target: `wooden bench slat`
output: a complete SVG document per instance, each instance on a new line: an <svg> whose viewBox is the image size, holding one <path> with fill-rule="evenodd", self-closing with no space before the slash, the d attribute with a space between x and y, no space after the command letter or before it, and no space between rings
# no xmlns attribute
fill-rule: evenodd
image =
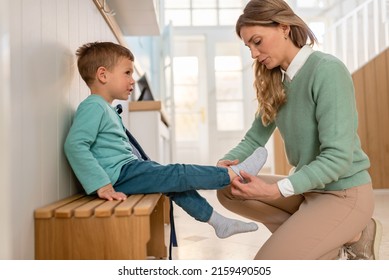
<svg viewBox="0 0 389 280"><path fill-rule="evenodd" d="M95 208L99 206L105 202L106 200L96 197L95 199L83 205L82 205L76 209L75 209L74 213L74 217L77 218L86 218L91 217L94 213Z"/></svg>
<svg viewBox="0 0 389 280"><path fill-rule="evenodd" d="M58 218L71 218L73 215L75 209L88 202L94 199L94 197L92 196L83 196L83 197L77 200L63 206L59 208L55 209L54 214L55 217Z"/></svg>
<svg viewBox="0 0 389 280"><path fill-rule="evenodd" d="M158 202L161 196L161 194L157 193L159 194L151 194L144 196L140 202L134 207L134 214L137 215L150 215Z"/></svg>
<svg viewBox="0 0 389 280"><path fill-rule="evenodd" d="M106 201L102 204L100 206L96 207L94 212L96 217L107 217L111 216L116 206L122 202L120 201L115 200L111 201Z"/></svg>
<svg viewBox="0 0 389 280"><path fill-rule="evenodd" d="M130 196L124 201L115 208L115 215L118 216L122 217L123 216L129 216L132 214L134 206L142 199L144 195L140 194L136 194L138 195L132 195Z"/></svg>
<svg viewBox="0 0 389 280"><path fill-rule="evenodd" d="M161 194L145 194L131 195L124 201L107 201L94 196L87 196L83 194L78 194L36 210L35 223L35 259L56 259L60 260L69 259L145 259L149 256L159 258L166 258L166 251L164 229L164 199Z"/></svg>
<svg viewBox="0 0 389 280"><path fill-rule="evenodd" d="M54 210L65 205L74 201L86 195L79 193L55 202L39 208L34 211L34 217L38 219L46 219L50 218L54 216Z"/></svg>

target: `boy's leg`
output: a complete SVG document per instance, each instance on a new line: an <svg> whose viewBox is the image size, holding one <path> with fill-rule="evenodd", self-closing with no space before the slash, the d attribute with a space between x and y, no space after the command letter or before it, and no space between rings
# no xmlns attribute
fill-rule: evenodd
<svg viewBox="0 0 389 280"><path fill-rule="evenodd" d="M273 233L299 209L300 205L304 200L304 197L300 195L296 195L288 197L281 197L280 199L268 201L251 200L243 199L236 197L231 193L231 188L229 185L228 187L218 190L217 195L219 202L227 209L249 219L262 223ZM285 178L285 176L269 175L260 175L259 178L270 184Z"/></svg>
<svg viewBox="0 0 389 280"><path fill-rule="evenodd" d="M151 161L147 161L139 162L137 161L124 166L117 182L114 186L116 190L127 194L146 193L154 193L159 192L168 194L176 204L183 208L186 212L197 220L204 222L209 222L214 228L217 234L221 239L237 233L252 231L257 229L256 223L248 223L226 218L217 214L205 199L199 195L195 189L219 189L230 183L230 179L226 168L222 168L211 166L172 164L164 166Z"/></svg>
<svg viewBox="0 0 389 280"><path fill-rule="evenodd" d="M207 222L214 228L216 235L220 238L226 238L234 234L248 232L257 230L258 226L254 223L248 223L233 219L227 218L214 211L211 205L196 191L192 190L178 193L169 193L168 195L175 203L186 211L189 215L193 217L197 220L203 222Z"/></svg>
<svg viewBox="0 0 389 280"><path fill-rule="evenodd" d="M219 189L231 183L227 168L221 167L184 164L177 164L161 165L152 161L143 161L137 160L127 164L122 168L119 179L115 184L115 189L128 194L134 193L155 192L161 192L165 193L172 192L180 192L188 190L205 189ZM265 148L259 147L246 159L241 163L230 167L239 177L242 170L252 175L256 175L264 165L267 157L267 152ZM158 185L154 184L158 181Z"/></svg>
<svg viewBox="0 0 389 280"><path fill-rule="evenodd" d="M240 171L243 170L248 173L252 175L258 175L259 171L261 170L267 159L267 150L263 147L259 147L248 157L242 162L236 165L230 166L233 171L243 179L240 174Z"/></svg>
<svg viewBox="0 0 389 280"><path fill-rule="evenodd" d="M204 222L208 221L212 215L213 209L206 200L197 193L196 189L219 189L231 182L226 168L220 168L212 166L200 166L192 165L172 164L164 166L152 161L137 161L128 164L123 167L120 177L114 186L115 190L127 194L150 193L163 193L168 195L178 205L183 208L186 212L197 220Z"/></svg>
<svg viewBox="0 0 389 280"><path fill-rule="evenodd" d="M197 220L203 222L207 222L210 218L213 212L213 208L197 191L193 190L188 190L190 191L186 191L178 193L166 193L175 203L186 211L189 215L193 217Z"/></svg>
<svg viewBox="0 0 389 280"><path fill-rule="evenodd" d="M126 194L149 193L167 193L182 192L190 190L205 189L220 189L229 184L230 180L227 169L222 167L181 164L177 164L161 165L152 161L133 161L123 166L119 177L117 181L114 185L115 190Z"/></svg>

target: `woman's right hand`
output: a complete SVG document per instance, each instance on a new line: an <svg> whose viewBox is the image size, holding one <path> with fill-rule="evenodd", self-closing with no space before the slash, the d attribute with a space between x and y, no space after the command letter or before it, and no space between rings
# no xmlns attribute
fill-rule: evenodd
<svg viewBox="0 0 389 280"><path fill-rule="evenodd" d="M278 187L277 183L273 183L269 184L267 183L257 176L251 175L241 170L240 174L244 180L243 182L240 177L236 177L232 182L231 187L231 193L236 197L244 199L251 199L263 201L270 201L275 200L281 197L281 194Z"/></svg>

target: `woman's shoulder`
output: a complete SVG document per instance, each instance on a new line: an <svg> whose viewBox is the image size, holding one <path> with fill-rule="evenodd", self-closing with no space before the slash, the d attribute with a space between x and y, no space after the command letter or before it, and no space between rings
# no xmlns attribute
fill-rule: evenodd
<svg viewBox="0 0 389 280"><path fill-rule="evenodd" d="M345 67L344 63L338 58L335 56L331 54L322 52L323 51L314 51L310 56L307 61L314 65L336 64L341 66L344 67Z"/></svg>
<svg viewBox="0 0 389 280"><path fill-rule="evenodd" d="M305 65L307 70L311 73L319 73L323 74L328 72L339 71L343 73L348 73L349 75L349 72L346 66L340 59L333 55L319 51L314 51L310 56L307 61L306 65Z"/></svg>

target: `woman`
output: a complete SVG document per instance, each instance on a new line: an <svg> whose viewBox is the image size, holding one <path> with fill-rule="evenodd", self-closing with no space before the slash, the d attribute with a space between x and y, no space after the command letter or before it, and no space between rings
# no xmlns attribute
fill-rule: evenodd
<svg viewBox="0 0 389 280"><path fill-rule="evenodd" d="M363 152L357 132L357 113L352 79L346 67L336 57L311 49L317 39L304 21L296 15L283 0L250 0L236 24L236 32L249 49L254 60L255 81L258 103L258 111L254 122L242 141L217 163L220 167L236 163L233 159L243 160L259 146L264 146L277 127L283 138L288 159L293 168L289 176L254 176L241 172L244 182L236 178L228 188L218 191L219 201L228 209L241 215L262 223L271 231L272 235L257 253L255 259L338 259L341 249L347 248L347 258L352 259L377 259L378 253L380 226L377 220L372 219L374 202L371 179L367 170L370 165L367 155Z"/></svg>

